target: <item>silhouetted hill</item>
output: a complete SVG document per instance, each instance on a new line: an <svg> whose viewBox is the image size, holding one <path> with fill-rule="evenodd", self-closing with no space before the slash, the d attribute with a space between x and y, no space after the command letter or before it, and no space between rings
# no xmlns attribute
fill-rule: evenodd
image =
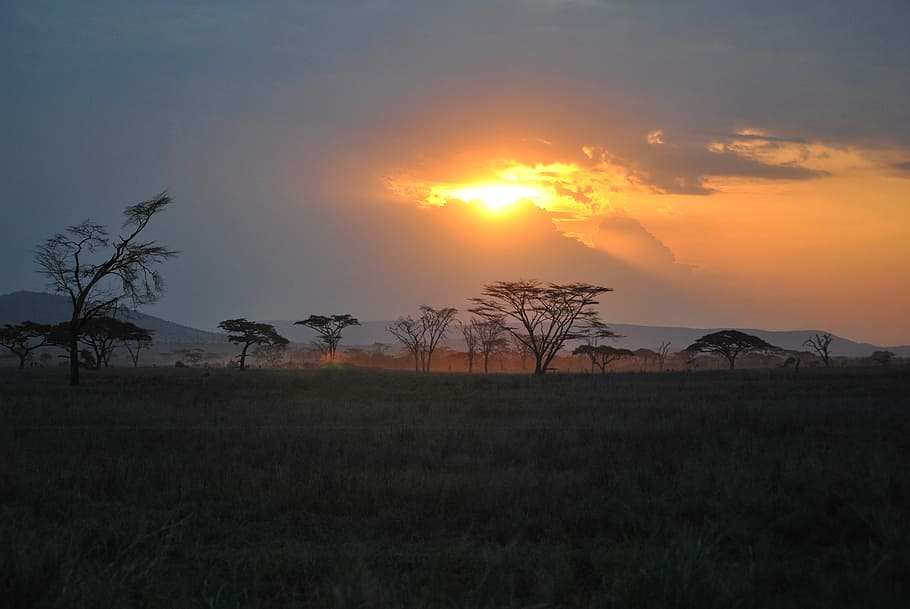
<svg viewBox="0 0 910 609"><path fill-rule="evenodd" d="M62 295L23 291L0 295L0 324L17 323L26 320L50 324L69 320L71 308L69 298ZM168 321L136 311L130 311L128 315L123 317L141 327L154 331L154 340L159 346L165 344L187 344L202 345L227 343L224 335L200 330Z"/></svg>

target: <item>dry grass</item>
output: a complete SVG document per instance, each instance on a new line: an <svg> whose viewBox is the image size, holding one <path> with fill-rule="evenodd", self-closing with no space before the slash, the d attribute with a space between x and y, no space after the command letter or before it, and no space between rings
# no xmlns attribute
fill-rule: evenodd
<svg viewBox="0 0 910 609"><path fill-rule="evenodd" d="M291 372L170 369L111 370L85 376L85 385L72 392L59 370L0 371L0 596L9 607L700 607L906 607L910 594L910 375L906 367L880 370L748 371L725 373L526 377L410 374L353 370Z"/></svg>

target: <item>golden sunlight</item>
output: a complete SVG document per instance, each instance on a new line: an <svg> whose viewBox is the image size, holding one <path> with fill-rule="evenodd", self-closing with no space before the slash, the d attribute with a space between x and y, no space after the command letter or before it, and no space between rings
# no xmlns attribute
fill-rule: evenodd
<svg viewBox="0 0 910 609"><path fill-rule="evenodd" d="M436 187L431 194L446 199L457 199L469 203L479 202L487 211L497 213L505 211L512 205L521 200L529 200L542 207L547 194L543 190L530 185L502 183L482 183L476 184L459 185L452 187Z"/></svg>

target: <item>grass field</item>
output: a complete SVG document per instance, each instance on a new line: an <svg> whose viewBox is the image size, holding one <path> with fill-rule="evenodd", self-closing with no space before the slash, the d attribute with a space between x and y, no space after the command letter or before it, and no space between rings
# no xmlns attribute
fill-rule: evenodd
<svg viewBox="0 0 910 609"><path fill-rule="evenodd" d="M71 391L61 370L0 370L0 605L11 607L700 607L909 607L910 599L910 368L746 371L728 373L513 376L426 375L354 370L311 371L115 369L84 375L84 386Z"/></svg>

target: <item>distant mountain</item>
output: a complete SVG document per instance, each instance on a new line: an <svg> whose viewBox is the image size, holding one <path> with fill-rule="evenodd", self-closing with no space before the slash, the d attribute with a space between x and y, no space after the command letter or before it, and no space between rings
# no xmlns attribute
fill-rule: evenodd
<svg viewBox="0 0 910 609"><path fill-rule="evenodd" d="M26 320L50 324L70 320L71 305L68 297L54 294L22 291L0 296L0 324L17 323ZM227 340L224 335L200 330L168 321L136 311L130 311L122 317L143 328L154 331L154 343L160 346L166 344L180 345L184 344L203 345L226 344Z"/></svg>

